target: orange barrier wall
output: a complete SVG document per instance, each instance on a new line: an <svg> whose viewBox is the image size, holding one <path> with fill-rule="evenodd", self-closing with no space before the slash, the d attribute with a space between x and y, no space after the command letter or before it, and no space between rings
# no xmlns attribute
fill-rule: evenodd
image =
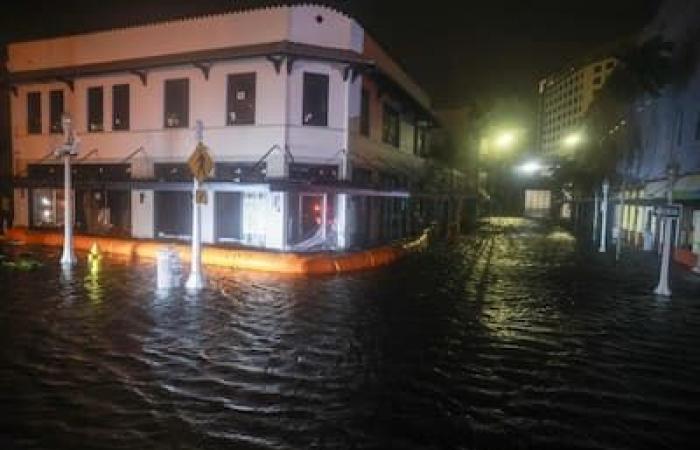
<svg viewBox="0 0 700 450"><path fill-rule="evenodd" d="M295 253L245 249L204 245L202 252L202 263L210 265L238 269L297 274L329 274L363 270L378 267L392 263L406 254L424 248L427 244L427 232L420 237L402 244L389 245L368 250L349 253ZM88 251L95 242L103 252L123 256L155 259L157 251L166 246L171 245L176 249L183 260L190 261L190 245L172 244L150 240L74 235L74 245L76 250ZM8 239L28 244L50 246L63 246L63 235L57 232L35 231L24 228L11 228L7 233Z"/></svg>
<svg viewBox="0 0 700 450"><path fill-rule="evenodd" d="M689 250L677 249L674 253L674 260L680 264L691 268L696 266L698 258L694 253Z"/></svg>

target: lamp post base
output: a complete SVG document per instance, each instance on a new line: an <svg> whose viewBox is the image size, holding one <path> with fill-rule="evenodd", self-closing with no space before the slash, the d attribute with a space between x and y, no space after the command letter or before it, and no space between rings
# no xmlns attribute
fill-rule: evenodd
<svg viewBox="0 0 700 450"><path fill-rule="evenodd" d="M659 285L654 291L655 294L659 296L670 297L671 297L672 293L669 287L665 286Z"/></svg>
<svg viewBox="0 0 700 450"><path fill-rule="evenodd" d="M72 252L68 252L64 251L60 261L60 264L64 266L71 266L76 264L77 260L76 255Z"/></svg>
<svg viewBox="0 0 700 450"><path fill-rule="evenodd" d="M189 290L199 290L203 289L205 285L205 281L203 276L201 272L192 272L189 276L185 284L185 288Z"/></svg>

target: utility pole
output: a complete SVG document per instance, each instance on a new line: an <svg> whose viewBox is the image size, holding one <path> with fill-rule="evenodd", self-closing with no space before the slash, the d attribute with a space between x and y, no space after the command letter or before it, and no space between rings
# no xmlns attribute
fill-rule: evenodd
<svg viewBox="0 0 700 450"><path fill-rule="evenodd" d="M62 146L55 150L54 154L58 157L62 157L64 164L64 230L63 253L60 261L63 266L70 266L76 264L76 258L73 247L73 203L71 167L71 157L78 154L77 142L72 125L71 117L66 113L64 113L62 119L64 142Z"/></svg>
<svg viewBox="0 0 700 450"><path fill-rule="evenodd" d="M607 246L607 225L608 205L609 183L607 177L603 182L602 186L603 198L602 202L601 221L601 236L600 241L599 252L602 253L606 252Z"/></svg>

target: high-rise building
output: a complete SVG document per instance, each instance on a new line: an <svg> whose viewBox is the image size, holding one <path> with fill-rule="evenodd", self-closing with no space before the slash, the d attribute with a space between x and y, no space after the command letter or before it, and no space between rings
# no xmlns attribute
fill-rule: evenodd
<svg viewBox="0 0 700 450"><path fill-rule="evenodd" d="M557 154L566 148L567 144L578 138L583 119L595 96L612 72L616 64L616 60L611 57L607 57L583 64L571 66L542 79L539 83L539 102L538 139L540 151L546 155Z"/></svg>

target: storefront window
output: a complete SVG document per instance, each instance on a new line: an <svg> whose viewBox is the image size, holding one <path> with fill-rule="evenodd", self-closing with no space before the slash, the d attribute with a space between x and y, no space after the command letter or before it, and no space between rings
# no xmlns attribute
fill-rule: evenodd
<svg viewBox="0 0 700 450"><path fill-rule="evenodd" d="M64 194L62 189L34 189L32 195L32 225L35 227L59 227L64 225Z"/></svg>

